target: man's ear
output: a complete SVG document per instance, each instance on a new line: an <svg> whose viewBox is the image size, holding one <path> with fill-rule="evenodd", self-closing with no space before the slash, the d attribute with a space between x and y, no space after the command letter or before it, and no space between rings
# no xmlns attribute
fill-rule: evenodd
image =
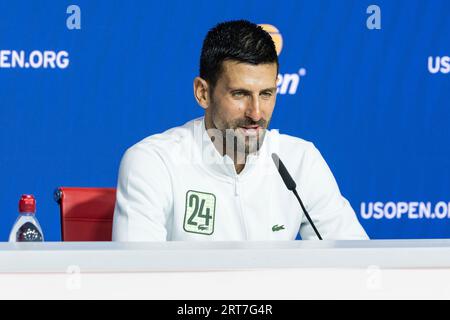
<svg viewBox="0 0 450 320"><path fill-rule="evenodd" d="M209 105L209 90L208 83L203 79L199 77L195 77L193 85L194 87L194 96L198 103L202 108L207 109Z"/></svg>

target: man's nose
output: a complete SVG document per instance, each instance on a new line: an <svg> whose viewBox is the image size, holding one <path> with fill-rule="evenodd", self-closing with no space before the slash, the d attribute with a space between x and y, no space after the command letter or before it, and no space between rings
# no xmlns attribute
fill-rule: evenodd
<svg viewBox="0 0 450 320"><path fill-rule="evenodd" d="M246 109L246 116L256 122L260 120L262 116L260 105L259 98L252 98L249 102L249 103Z"/></svg>

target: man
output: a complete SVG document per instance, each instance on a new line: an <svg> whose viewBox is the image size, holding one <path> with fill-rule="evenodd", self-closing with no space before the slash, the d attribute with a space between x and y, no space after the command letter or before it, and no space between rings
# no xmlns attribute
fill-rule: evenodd
<svg viewBox="0 0 450 320"><path fill-rule="evenodd" d="M199 105L206 110L203 118L195 119L182 126L149 137L130 148L123 157L120 169L117 193L117 202L114 216L113 241L219 240L295 240L299 232L303 239L318 239L294 196L285 186L271 157L272 153L278 154L296 182L300 187L298 191L315 225L324 239L368 239L348 201L342 197L332 174L319 152L312 143L293 137L279 134L276 130L267 130L276 101L276 81L278 73L278 59L274 44L269 34L260 27L247 21L232 21L219 24L208 33L203 44L200 65L200 76L194 79L194 95Z"/></svg>

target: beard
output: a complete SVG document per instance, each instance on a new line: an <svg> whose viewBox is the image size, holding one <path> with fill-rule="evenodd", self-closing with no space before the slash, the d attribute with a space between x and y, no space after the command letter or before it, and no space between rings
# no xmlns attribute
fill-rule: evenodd
<svg viewBox="0 0 450 320"><path fill-rule="evenodd" d="M265 136L269 121L262 119L255 121L247 117L235 119L226 122L221 115L213 112L212 117L212 123L215 134L210 134L217 147L222 147L222 154L227 154L237 163L245 164L247 155L257 153L262 146ZM248 127L250 126L258 126L258 130L244 130L243 127ZM211 110L218 110L216 105Z"/></svg>
<svg viewBox="0 0 450 320"><path fill-rule="evenodd" d="M247 155L257 153L262 145L266 134L267 122L264 120L254 121L248 118L244 118L242 119L237 119L227 124L227 129L221 130L225 137L224 141L226 150L238 154ZM256 126L260 127L256 130L246 130L242 127ZM248 131L252 132L249 135Z"/></svg>

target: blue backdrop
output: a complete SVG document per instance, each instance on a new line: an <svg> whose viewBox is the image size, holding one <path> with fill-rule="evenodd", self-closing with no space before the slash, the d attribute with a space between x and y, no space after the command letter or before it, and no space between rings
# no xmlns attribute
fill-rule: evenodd
<svg viewBox="0 0 450 320"><path fill-rule="evenodd" d="M449 186L450 180L449 120L450 82L450 0L328 1L276 1L270 0L248 1L82 1L14 1L0 0L0 241L5 241L17 216L17 201L22 193L35 193L38 203L38 216L47 240L60 240L58 208L51 197L56 186L115 186L121 156L127 148L144 137L183 123L202 114L192 95L192 80L198 73L198 63L202 41L209 28L224 20L245 18L257 23L274 25L284 40L280 60L279 96L271 128L313 141L322 153L333 171L344 195L349 199L371 238L450 238ZM372 15L365 11L373 3L380 8L381 29L368 29L367 21ZM66 11L71 4L80 8L80 29L68 29L67 19L72 20L74 11Z"/></svg>

